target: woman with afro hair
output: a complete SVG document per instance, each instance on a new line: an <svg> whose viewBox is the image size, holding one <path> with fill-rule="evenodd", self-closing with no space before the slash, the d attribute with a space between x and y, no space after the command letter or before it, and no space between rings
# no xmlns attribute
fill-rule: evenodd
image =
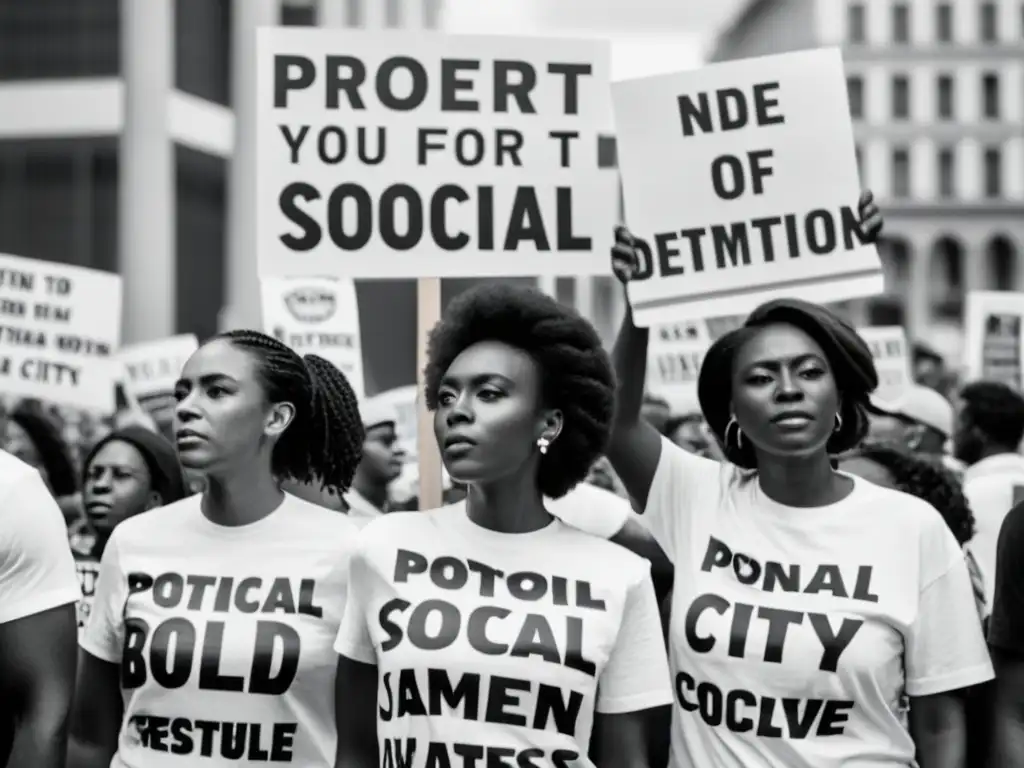
<svg viewBox="0 0 1024 768"><path fill-rule="evenodd" d="M657 433L640 416L649 333L627 313L613 354L620 385L617 416L607 456L643 512L644 523L675 567L668 647L677 703L672 717L671 766L801 768L963 766L966 743L962 690L993 677L961 548L938 513L922 500L836 471L833 458L859 444L867 431L866 403L879 382L869 348L851 327L824 307L793 299L774 299L754 310L741 327L720 337L707 351L698 379L698 399L705 418L727 458L722 463L690 454ZM637 242L620 228L612 256L616 276L627 283L639 266ZM860 202L863 239L871 240L881 223L877 209L866 194ZM909 727L902 716L904 694L911 699Z"/></svg>
<svg viewBox="0 0 1024 768"><path fill-rule="evenodd" d="M175 388L175 435L180 463L206 477L205 492L121 521L113 530L102 556L89 620L80 642L79 678L72 718L69 767L122 768L129 766L236 766L270 762L317 768L333 766L335 729L332 704L336 658L332 648L346 601L348 558L359 531L348 517L283 492L282 482L320 479L338 495L347 490L362 454L363 428L355 394L342 372L314 354L303 357L275 339L251 330L226 332L206 342L187 360Z"/></svg>
<svg viewBox="0 0 1024 768"><path fill-rule="evenodd" d="M464 293L452 302L430 335L424 392L444 464L453 480L467 485L465 502L425 512L397 512L374 520L365 528L351 562L349 601L335 647L340 655L337 679L338 767L368 768L411 761L414 748L418 765L451 765L480 760L497 766L648 766L650 709L666 710L672 699L658 609L648 564L631 552L565 524L554 515L551 502L573 493L613 495L581 483L607 443L613 419L615 382L610 363L592 326L572 310L536 290L495 283Z"/></svg>

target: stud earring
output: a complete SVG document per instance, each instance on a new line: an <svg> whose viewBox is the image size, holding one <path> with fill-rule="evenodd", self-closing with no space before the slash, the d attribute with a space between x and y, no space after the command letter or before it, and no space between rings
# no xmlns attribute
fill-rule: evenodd
<svg viewBox="0 0 1024 768"><path fill-rule="evenodd" d="M550 441L547 437L541 436L543 437L538 438L537 443L538 448L541 454L546 454L550 445Z"/></svg>

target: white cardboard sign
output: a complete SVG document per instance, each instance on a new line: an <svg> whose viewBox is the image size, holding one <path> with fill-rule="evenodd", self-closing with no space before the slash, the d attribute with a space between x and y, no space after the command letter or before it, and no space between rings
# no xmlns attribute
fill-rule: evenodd
<svg viewBox="0 0 1024 768"><path fill-rule="evenodd" d="M0 391L7 395L36 398L60 405L112 413L115 406L115 386L118 374L114 356L120 344L122 284L120 275L86 268L0 254Z"/></svg>
<svg viewBox="0 0 1024 768"><path fill-rule="evenodd" d="M257 37L257 135L258 259L260 275L302 276L335 275L356 278L477 277L561 274L606 274L617 205L615 172L598 168L597 137L610 118L609 47L604 41L444 35L419 32L281 28L262 28Z"/></svg>
<svg viewBox="0 0 1024 768"><path fill-rule="evenodd" d="M638 325L649 325L683 317L706 317L743 314L770 298L788 296L823 303L881 293L883 286L881 265L876 249L860 240L857 205L860 188L840 50L831 48L716 64L692 71L614 83L612 90L627 218L631 230L650 244L648 276L629 283L630 302Z"/></svg>
<svg viewBox="0 0 1024 768"><path fill-rule="evenodd" d="M1024 295L1015 292L971 291L966 296L964 361L968 380L1000 381L1019 391L1024 391L1024 335L1022 327L1024 323Z"/></svg>
<svg viewBox="0 0 1024 768"><path fill-rule="evenodd" d="M302 355L313 353L336 365L345 375L358 398L362 398L365 392L364 375L358 308L355 285L352 280L320 277L296 278L265 278L261 280L264 330Z"/></svg>
<svg viewBox="0 0 1024 768"><path fill-rule="evenodd" d="M871 350L879 380L879 385L874 394L877 399L887 403L897 403L907 392L913 382L910 359L905 331L899 326L859 327L858 333Z"/></svg>
<svg viewBox="0 0 1024 768"><path fill-rule="evenodd" d="M185 363L199 348L197 337L192 334L185 334L154 341L135 344L123 347L118 354L118 359L124 370L123 383L132 395L140 401L156 396L162 397L172 394Z"/></svg>
<svg viewBox="0 0 1024 768"><path fill-rule="evenodd" d="M668 400L675 413L687 413L699 410L697 391L697 385L700 368L711 341L706 324L700 321L684 321L657 325L651 329L648 347L647 378L647 388Z"/></svg>

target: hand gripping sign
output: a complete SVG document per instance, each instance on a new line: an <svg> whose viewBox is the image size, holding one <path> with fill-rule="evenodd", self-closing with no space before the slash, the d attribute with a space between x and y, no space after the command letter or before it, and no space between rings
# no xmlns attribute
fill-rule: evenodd
<svg viewBox="0 0 1024 768"><path fill-rule="evenodd" d="M630 228L649 245L648 268L628 288L636 322L644 326L683 318L744 314L771 297L790 296L817 302L829 302L879 293L883 286L881 264L875 248L861 242L857 206L860 191L841 55L835 48L718 64L693 71L617 83L612 85L627 217Z"/></svg>

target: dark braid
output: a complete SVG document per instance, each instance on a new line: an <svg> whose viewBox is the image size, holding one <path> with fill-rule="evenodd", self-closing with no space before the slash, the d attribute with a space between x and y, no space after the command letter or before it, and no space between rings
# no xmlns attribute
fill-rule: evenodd
<svg viewBox="0 0 1024 768"><path fill-rule="evenodd" d="M356 396L344 374L328 361L315 355L300 356L288 346L265 334L250 330L234 330L218 336L249 353L257 360L257 374L270 402L291 402L295 408L295 417L274 448L271 465L275 475L304 483L319 481L323 487L340 495L348 490L362 455L364 430Z"/></svg>

